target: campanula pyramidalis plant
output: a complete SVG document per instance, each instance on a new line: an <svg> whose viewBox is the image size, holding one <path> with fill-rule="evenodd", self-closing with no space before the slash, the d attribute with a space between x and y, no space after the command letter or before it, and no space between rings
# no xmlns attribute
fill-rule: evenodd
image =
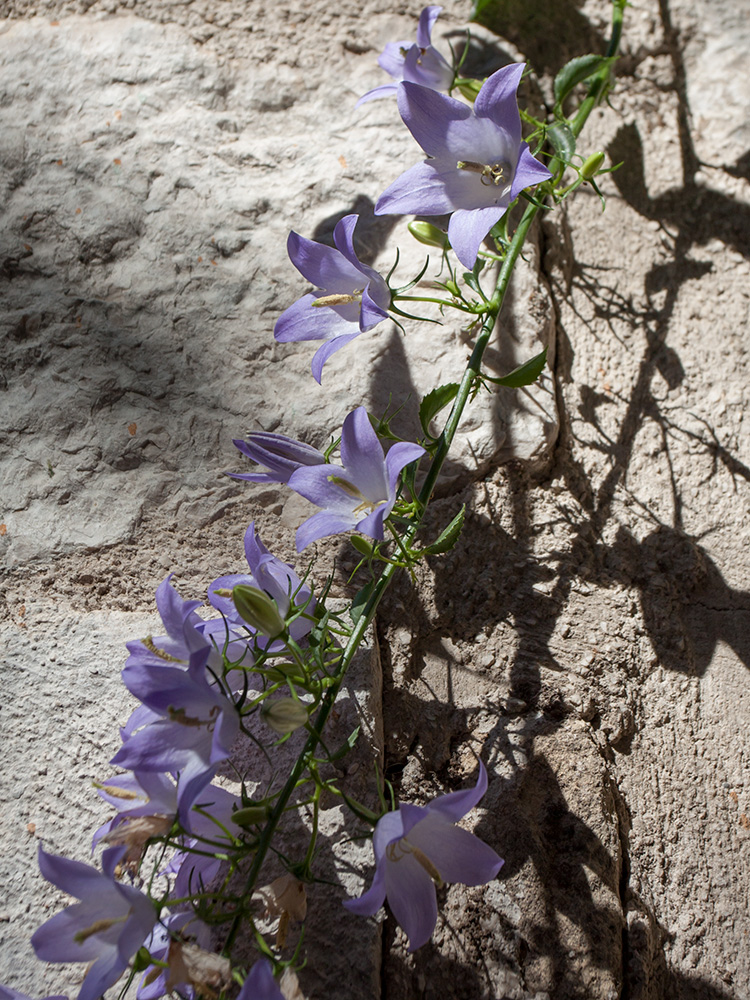
<svg viewBox="0 0 750 1000"><path fill-rule="evenodd" d="M436 886L448 882L459 882L472 886L485 884L495 878L504 862L495 851L472 834L454 825L481 800L488 786L486 769L480 760L476 787L439 796L424 807L402 803L397 810L386 814L378 821L372 838L377 870L371 888L358 899L345 901L344 905L352 912L365 916L374 916L387 898L394 916L409 938L409 950L414 952L431 938L437 919Z"/></svg>
<svg viewBox="0 0 750 1000"><path fill-rule="evenodd" d="M102 872L82 863L44 852L40 843L38 854L38 863L43 876L60 889L79 900L51 918L34 933L31 942L38 958L51 962L92 962L78 996L78 1000L96 1000L117 981L152 930L158 914L151 901L140 891L116 880L116 867L126 852L124 847L111 848L102 854Z"/></svg>
<svg viewBox="0 0 750 1000"><path fill-rule="evenodd" d="M406 171L380 196L375 208L375 214L451 215L448 230L449 240L459 260L468 268L473 268L482 241L522 190L550 178L550 172L534 158L522 137L516 93L524 68L523 64L514 64L497 71L485 81L472 108L448 96L411 83L400 84L398 92L398 107L404 122L429 158Z"/></svg>
<svg viewBox="0 0 750 1000"><path fill-rule="evenodd" d="M343 465L328 464L297 469L288 482L290 488L323 509L304 522L297 531L296 539L297 549L301 551L312 542L327 535L354 530L377 540L384 538L384 522L393 509L396 499L396 489L400 473L407 465L423 456L425 452L421 446L406 442L393 444L386 457L364 407L358 407L345 418L342 429L340 453Z"/></svg>
<svg viewBox="0 0 750 1000"><path fill-rule="evenodd" d="M431 43L431 35L435 22L443 8L435 4L422 9L417 28L416 43L405 41L387 43L378 60L378 65L393 78L393 82L381 85L363 95L358 101L356 107L378 98L391 96L396 94L400 82L405 81L423 86L438 91L448 91L453 83L455 73L450 65Z"/></svg>
<svg viewBox="0 0 750 1000"><path fill-rule="evenodd" d="M297 341L320 340L325 341L313 357L312 372L317 381L321 382L323 366L329 357L363 332L368 331L387 318L391 295L384 278L372 268L360 262L354 250L353 236L359 215L351 214L341 219L335 227L333 236L335 248L309 240L292 231L289 236L287 246L289 257L296 268L317 290L313 293L308 293L284 311L275 324L274 335L277 341L284 343Z"/></svg>

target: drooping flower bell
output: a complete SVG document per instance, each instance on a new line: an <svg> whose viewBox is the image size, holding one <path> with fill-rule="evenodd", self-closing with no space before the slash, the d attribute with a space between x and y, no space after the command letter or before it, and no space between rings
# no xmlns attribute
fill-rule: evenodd
<svg viewBox="0 0 750 1000"><path fill-rule="evenodd" d="M485 884L496 876L504 861L496 853L473 834L454 825L480 801L487 789L487 772L480 760L478 781L475 787L441 796L424 806L401 804L397 810L386 814L378 822L373 835L376 870L372 887L358 899L345 901L344 905L352 912L365 916L374 916L387 898L394 916L409 938L409 950L414 951L428 941L432 934L437 920L436 887L446 882L459 882L472 886Z"/></svg>

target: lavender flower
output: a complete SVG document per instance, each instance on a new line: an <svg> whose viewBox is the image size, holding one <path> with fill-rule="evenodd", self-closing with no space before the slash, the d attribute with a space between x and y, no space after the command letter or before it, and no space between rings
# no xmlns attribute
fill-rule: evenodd
<svg viewBox="0 0 750 1000"><path fill-rule="evenodd" d="M351 912L370 917L379 910L387 896L393 914L410 939L409 951L414 951L428 941L433 932L437 918L436 886L446 881L480 886L495 877L504 861L493 850L472 834L454 825L478 803L487 790L487 773L480 760L478 781L476 787L438 797L425 807L403 804L380 819L374 832L373 845L377 867L372 887L357 900L348 900L343 903Z"/></svg>
<svg viewBox="0 0 750 1000"><path fill-rule="evenodd" d="M191 654L187 671L180 666L165 665L155 669L140 663L128 663L122 673L124 684L152 714L145 725L130 735L110 763L134 770L157 772L179 772L177 795L178 814L184 829L191 830L190 811L205 787L212 779L219 763L228 757L232 743L239 727L239 717L233 704L214 686L210 685L206 677L205 666L210 649L206 647Z"/></svg>
<svg viewBox="0 0 750 1000"><path fill-rule="evenodd" d="M246 440L233 440L234 445L245 455L260 466L265 466L268 471L252 473L227 473L233 478L259 483L287 483L291 475L297 468L325 463L325 456L313 447L280 434L259 431L250 433Z"/></svg>
<svg viewBox="0 0 750 1000"><path fill-rule="evenodd" d="M379 197L374 214L413 214L436 215L451 213L448 232L450 242L462 264L471 269L474 265L481 242L523 189L548 179L552 174L535 160L522 138L516 93L524 68L523 64L514 64L497 71L485 81L472 108L447 96L410 83L400 85L398 95L399 110L405 123L429 158L405 172Z"/></svg>
<svg viewBox="0 0 750 1000"><path fill-rule="evenodd" d="M423 455L425 449L415 444L401 442L392 446L386 457L364 407L359 407L346 417L343 424L340 449L343 466L331 464L298 469L291 477L288 486L323 509L304 522L297 531L296 539L297 549L301 551L312 542L327 535L345 531L355 530L381 541L384 536L384 521L395 505L398 477L403 468Z"/></svg>
<svg viewBox="0 0 750 1000"><path fill-rule="evenodd" d="M105 851L102 857L102 873L82 863L45 853L40 844L38 855L39 866L44 877L65 892L81 900L54 916L39 928L30 940L39 959L51 962L92 962L78 996L78 1000L98 1000L119 978L154 926L157 914L150 900L137 889L117 882L115 878L115 870L126 849L118 847Z"/></svg>
<svg viewBox="0 0 750 1000"><path fill-rule="evenodd" d="M397 92L399 82L406 81L438 91L448 91L454 80L454 71L444 58L431 44L431 35L434 24L443 8L439 6L427 6L421 12L417 29L416 44L406 41L387 43L378 61L379 66L394 78L394 82L382 85L368 92L359 99L356 106L375 99L392 95Z"/></svg>
<svg viewBox="0 0 750 1000"><path fill-rule="evenodd" d="M248 974L236 1000L284 1000L284 996L274 977L272 966L268 959L263 958L257 961Z"/></svg>
<svg viewBox="0 0 750 1000"><path fill-rule="evenodd" d="M222 614L231 627L244 630L249 628L237 611L231 599L217 594L217 590L231 589L238 585L256 587L263 591L275 602L282 619L287 619L294 608L304 608L305 612L294 619L288 631L295 641L299 641L311 631L314 622L312 617L316 602L308 585L303 583L291 567L280 559L272 555L262 542L252 521L245 534L245 553L251 574L233 574L218 578L209 586L209 600ZM257 632L255 642L259 647L271 652L281 650L284 642L275 642ZM328 464L314 467L331 468Z"/></svg>
<svg viewBox="0 0 750 1000"><path fill-rule="evenodd" d="M335 249L309 240L292 232L288 239L288 252L293 264L316 289L315 293L306 294L281 314L273 331L276 340L283 343L312 340L325 341L313 357L312 372L317 381L321 381L323 366L329 357L361 333L369 330L386 318L391 299L386 281L375 270L359 261L354 250L353 234L359 216L353 214L340 219L334 230Z"/></svg>

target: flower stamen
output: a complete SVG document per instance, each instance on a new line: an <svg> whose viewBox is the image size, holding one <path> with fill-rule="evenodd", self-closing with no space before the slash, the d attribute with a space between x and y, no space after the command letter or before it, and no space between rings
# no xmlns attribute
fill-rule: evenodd
<svg viewBox="0 0 750 1000"><path fill-rule="evenodd" d="M326 295L316 299L310 304L314 307L332 307L350 304L356 302L361 302L362 290L356 290L350 294L341 293Z"/></svg>
<svg viewBox="0 0 750 1000"><path fill-rule="evenodd" d="M389 845L386 850L387 857L390 861L397 862L401 860L406 854L411 854L415 859L427 873L439 889L445 884L437 868L431 860L425 855L423 851L412 844L404 837L398 841Z"/></svg>
<svg viewBox="0 0 750 1000"><path fill-rule="evenodd" d="M496 162L492 164L484 164L474 161L457 161L457 169L480 174L480 181L484 186L499 185L507 182L505 172L508 165L501 161Z"/></svg>

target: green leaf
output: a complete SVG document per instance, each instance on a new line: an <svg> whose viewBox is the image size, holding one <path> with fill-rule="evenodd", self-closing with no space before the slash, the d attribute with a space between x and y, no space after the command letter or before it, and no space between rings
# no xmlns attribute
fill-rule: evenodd
<svg viewBox="0 0 750 1000"><path fill-rule="evenodd" d="M355 626L364 612L365 608L374 588L375 582L371 581L356 594L349 610L349 614Z"/></svg>
<svg viewBox="0 0 750 1000"><path fill-rule="evenodd" d="M547 353L547 347L542 352L520 366L507 375L502 377L487 379L493 383L507 387L520 387L532 384L539 378L545 366Z"/></svg>
<svg viewBox="0 0 750 1000"><path fill-rule="evenodd" d="M570 163L576 147L576 141L572 131L566 123L558 121L547 129L547 135L558 157L566 164Z"/></svg>
<svg viewBox="0 0 750 1000"><path fill-rule="evenodd" d="M554 82L554 93L556 104L560 106L575 86L594 75L603 67L609 64L610 60L603 56L591 54L574 58L559 71Z"/></svg>
<svg viewBox="0 0 750 1000"><path fill-rule="evenodd" d="M335 761L343 758L354 747L360 732L360 728L358 725L353 732L349 736L339 749L329 754L329 761Z"/></svg>
<svg viewBox="0 0 750 1000"><path fill-rule="evenodd" d="M465 513L465 506L464 504L458 514L443 531L439 536L435 542L421 550L423 555L435 555L444 553L450 551L455 545L460 535L463 526Z"/></svg>
<svg viewBox="0 0 750 1000"><path fill-rule="evenodd" d="M424 397L420 405L419 416L422 427L426 435L432 437L429 428L431 422L443 408L450 404L456 397L459 387L459 383L448 383L433 390Z"/></svg>

